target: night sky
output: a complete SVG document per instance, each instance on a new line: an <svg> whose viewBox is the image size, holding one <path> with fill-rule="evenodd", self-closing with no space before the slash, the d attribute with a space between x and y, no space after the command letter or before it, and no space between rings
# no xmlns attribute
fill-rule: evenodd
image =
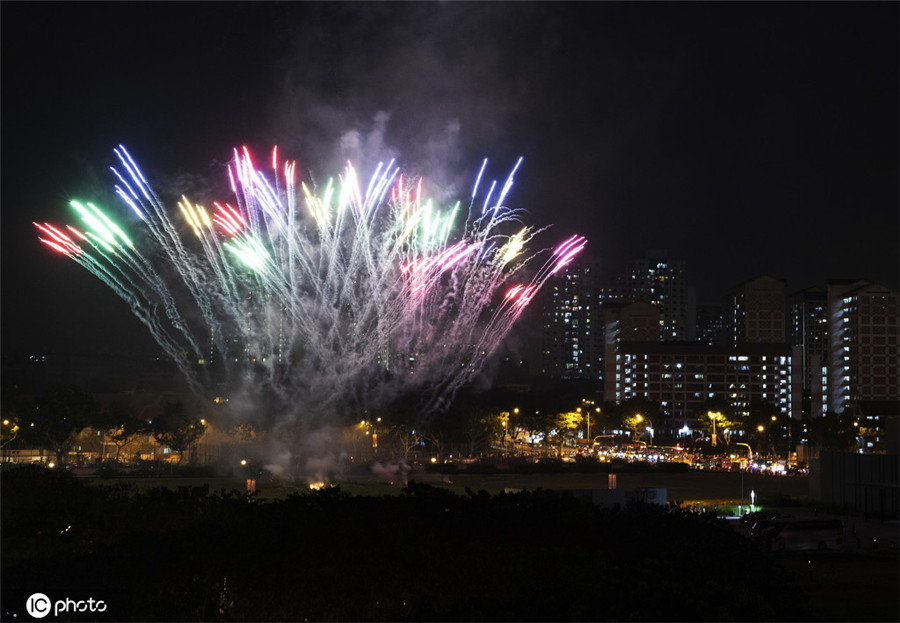
<svg viewBox="0 0 900 623"><path fill-rule="evenodd" d="M125 143L164 196L221 187L232 147L246 144L261 157L275 144L320 179L336 174L348 157L364 172L378 161L396 157L408 173L424 175L432 195L466 197L483 158L489 158L492 177L503 178L518 156L525 156L509 204L527 210L529 224L551 225L546 244L580 232L610 277L651 247L685 260L700 301L718 301L730 287L762 273L785 278L789 293L836 278L865 278L897 289L900 264L900 203L898 199L898 3L471 3L2 3L2 352L141 351L153 343L124 303L87 271L39 244L32 222L76 223L66 204L72 198L94 199L111 207L113 147Z"/></svg>

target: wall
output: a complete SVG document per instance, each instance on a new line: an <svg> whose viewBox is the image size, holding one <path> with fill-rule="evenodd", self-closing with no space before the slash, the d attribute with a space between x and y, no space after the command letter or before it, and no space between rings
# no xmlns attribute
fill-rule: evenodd
<svg viewBox="0 0 900 623"><path fill-rule="evenodd" d="M822 452L819 458L811 460L809 481L810 499L824 505L842 508L877 519L900 519L900 457L895 454L861 454L837 452Z"/></svg>

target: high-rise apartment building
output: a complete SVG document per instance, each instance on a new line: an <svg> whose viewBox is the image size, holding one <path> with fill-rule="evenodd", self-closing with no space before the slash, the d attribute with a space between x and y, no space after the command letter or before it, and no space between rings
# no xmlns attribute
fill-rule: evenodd
<svg viewBox="0 0 900 623"><path fill-rule="evenodd" d="M622 342L646 342L657 343L660 339L660 310L646 301L631 303L608 303L604 305L604 327L605 341L604 364L604 395L606 400L620 400L619 396L624 394L622 383L623 369L617 357Z"/></svg>
<svg viewBox="0 0 900 623"><path fill-rule="evenodd" d="M608 336L602 309L605 305L620 310L623 305L639 302L650 304L657 310L655 340L694 340L696 335L696 289L687 285L684 260L669 260L665 251L648 251L645 258L632 262L613 288L603 288L599 262L585 259L571 263L544 287L545 301L542 314L543 342L541 360L541 374L554 378L588 379L603 380L607 367L604 363L609 339L623 339L618 333L613 337Z"/></svg>
<svg viewBox="0 0 900 623"><path fill-rule="evenodd" d="M848 410L855 414L863 402L878 401L897 403L900 399L900 301L898 293L878 284L863 281L853 282L830 281L827 285L829 398L828 407L830 411L841 413Z"/></svg>
<svg viewBox="0 0 900 623"><path fill-rule="evenodd" d="M730 403L736 415L748 415L750 403L769 403L785 415L792 415L792 352L785 339L784 320L784 281L762 277L746 282L734 290L724 315L711 308L706 337L703 341L681 341L653 339L648 333L635 330L635 319L639 318L646 325L648 303L630 323L623 321L622 312L610 308L606 323L607 340L605 399L620 402L635 398L658 402L665 417L665 422L656 423L671 433L693 427L698 414L710 399L723 399ZM667 325L662 320L660 326L664 333ZM653 305L662 316L661 306Z"/></svg>
<svg viewBox="0 0 900 623"><path fill-rule="evenodd" d="M630 301L648 301L660 309L661 337L662 341L696 340L696 288L687 285L686 264L684 260L669 259L666 250L647 250L645 257L632 261L626 271L618 280L618 289L624 299Z"/></svg>
<svg viewBox="0 0 900 623"><path fill-rule="evenodd" d="M599 262L581 259L568 265L545 285L542 325L541 374L552 378L601 380L603 372L603 356L604 342L601 311L603 292L599 284Z"/></svg>
<svg viewBox="0 0 900 623"><path fill-rule="evenodd" d="M644 342L619 342L615 354L613 392L606 391L605 398L619 402L637 398L659 403L666 420L654 424L672 434L679 430L694 428L696 419L709 399L726 399L738 416L748 416L751 403L766 403L774 405L780 413L791 415L791 353L788 344L766 343L743 344L737 347L708 345L697 342Z"/></svg>
<svg viewBox="0 0 900 623"><path fill-rule="evenodd" d="M759 276L735 287L729 298L729 311L728 315L731 343L735 345L743 343L782 343L786 342L785 321L785 281L768 276Z"/></svg>
<svg viewBox="0 0 900 623"><path fill-rule="evenodd" d="M815 417L823 415L828 409L828 316L826 292L820 288L810 288L791 295L789 299L789 342L793 348L794 360L794 405L805 417Z"/></svg>
<svg viewBox="0 0 900 623"><path fill-rule="evenodd" d="M730 343L726 336L725 313L723 305L719 304L704 303L697 305L696 337L697 341L709 345L724 345Z"/></svg>

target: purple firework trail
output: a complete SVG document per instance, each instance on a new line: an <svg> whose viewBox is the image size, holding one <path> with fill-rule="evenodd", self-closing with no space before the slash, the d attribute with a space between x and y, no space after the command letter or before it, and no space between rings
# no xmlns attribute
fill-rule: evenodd
<svg viewBox="0 0 900 623"><path fill-rule="evenodd" d="M350 163L339 177L316 189L297 179L296 162L280 160L275 148L265 171L257 168L247 147L236 149L226 171L234 199L226 202L212 201L209 208L182 196L173 211L165 206L125 147L116 148L115 192L132 213L130 226L142 230L136 244L114 217L90 202L70 202L82 223L80 227L35 223L43 243L89 270L122 297L199 394L209 397L221 392L250 392L262 388L276 399L275 417L308 420L351 405L355 408L412 390L427 396L423 411L435 410L478 372L543 284L577 255L586 245L585 237L572 236L551 250L528 252L527 247L539 230L522 224L521 211L505 205L520 158L502 185L492 182L485 194L478 193L488 161L483 162L468 203L439 208L425 194L423 180L407 180L393 161L379 166L365 185ZM529 268L541 255L548 256L537 269Z"/></svg>

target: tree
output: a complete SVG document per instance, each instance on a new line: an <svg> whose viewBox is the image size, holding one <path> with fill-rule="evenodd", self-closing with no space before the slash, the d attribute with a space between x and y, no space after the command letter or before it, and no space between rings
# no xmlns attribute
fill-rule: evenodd
<svg viewBox="0 0 900 623"><path fill-rule="evenodd" d="M502 421L498 413L488 408L482 407L469 406L466 411L461 432L465 442L468 456L475 456L485 449L489 449L492 442L502 437L503 431Z"/></svg>
<svg viewBox="0 0 900 623"><path fill-rule="evenodd" d="M626 416L623 420L623 425L632 430L632 440L636 442L641 434L645 431L646 427L650 426L652 422L639 413L630 416Z"/></svg>
<svg viewBox="0 0 900 623"><path fill-rule="evenodd" d="M557 422L556 413L552 411L527 408L515 409L509 414L507 428L510 434L516 438L523 433L531 437L541 436L542 444L546 444L551 433L556 428Z"/></svg>
<svg viewBox="0 0 900 623"><path fill-rule="evenodd" d="M6 387L3 388L3 400L0 406L0 416L2 416L2 428L0 428L0 447L6 447L20 437L22 422L22 414L27 411L23 404L23 398L17 385Z"/></svg>
<svg viewBox="0 0 900 623"><path fill-rule="evenodd" d="M57 465L64 466L69 451L75 443L78 434L95 418L98 411L97 405L92 396L72 385L56 385L50 387L39 397L30 410L32 422L22 429L28 440L55 453Z"/></svg>
<svg viewBox="0 0 900 623"><path fill-rule="evenodd" d="M707 400L696 412L696 420L698 427L708 433L711 438L721 436L725 441L726 446L730 443L731 436L735 431L744 429L744 422L734 417L734 408L723 398L717 397Z"/></svg>
<svg viewBox="0 0 900 623"><path fill-rule="evenodd" d="M859 431L854 418L847 414L839 414L829 411L822 416L813 418L809 425L809 444L820 451L825 450L847 451L856 450Z"/></svg>
<svg viewBox="0 0 900 623"><path fill-rule="evenodd" d="M110 441L116 446L114 461L118 462L123 448L145 431L144 423L123 411L115 410L101 413L97 417L93 425L98 430Z"/></svg>
<svg viewBox="0 0 900 623"><path fill-rule="evenodd" d="M415 447L419 445L420 436L412 426L406 423L401 422L389 426L386 430L387 434L394 440L393 447L398 448L403 460L408 462L410 458L410 454Z"/></svg>
<svg viewBox="0 0 900 623"><path fill-rule="evenodd" d="M576 431L583 425L585 415L578 411L569 411L555 414L555 418L554 428L557 436L560 449L565 442L574 439Z"/></svg>
<svg viewBox="0 0 900 623"><path fill-rule="evenodd" d="M445 440L449 438L461 445L465 455L474 456L479 454L502 441L509 424L508 418L504 418L502 405L509 402L502 393L481 393L465 392L457 396L448 412L442 415L443 422L439 428ZM427 426L433 438L434 434L433 421Z"/></svg>
<svg viewBox="0 0 900 623"><path fill-rule="evenodd" d="M2 418L2 428L0 428L0 447L5 447L17 439L21 429L19 419L17 416L10 415Z"/></svg>
<svg viewBox="0 0 900 623"><path fill-rule="evenodd" d="M618 411L622 418L631 417L637 414L641 414L646 419L653 421L660 421L662 414L660 403L652 401L640 397L638 398L632 398L622 402L619 406Z"/></svg>
<svg viewBox="0 0 900 623"><path fill-rule="evenodd" d="M714 446L715 444L715 438L719 436L724 440L726 446L730 445L732 435L739 430L743 430L744 424L741 420L733 419L729 418L726 414L719 412L708 412L706 415L709 423L708 425L712 432Z"/></svg>
<svg viewBox="0 0 900 623"><path fill-rule="evenodd" d="M431 419L421 431L422 438L433 446L438 462L443 463L449 444L459 435L460 419L455 417L455 413L445 413Z"/></svg>
<svg viewBox="0 0 900 623"><path fill-rule="evenodd" d="M597 424L594 435L605 434L611 434L613 430L619 428L622 424L624 417L624 410L621 404L611 401L604 401L600 407L600 411L596 420Z"/></svg>
<svg viewBox="0 0 900 623"><path fill-rule="evenodd" d="M181 401L164 403L159 416L153 419L150 425L150 429L157 443L174 451L178 454L178 465L182 462L184 454L205 432L205 426L201 418L190 415Z"/></svg>
<svg viewBox="0 0 900 623"><path fill-rule="evenodd" d="M418 424L421 405L419 396L412 394L408 394L398 397L388 404L373 410L374 421L373 434L378 435L378 441L387 441L393 452L397 450L404 460L408 461L412 450L419 444Z"/></svg>
<svg viewBox="0 0 900 623"><path fill-rule="evenodd" d="M780 446L784 447L784 440L787 439L787 446L790 447L790 439L788 439L788 428L785 424L787 416L783 416L776 405L770 402L754 401L749 404L747 409L749 414L745 428L746 433L753 436L756 440L758 451L763 454L767 451L776 452Z"/></svg>

